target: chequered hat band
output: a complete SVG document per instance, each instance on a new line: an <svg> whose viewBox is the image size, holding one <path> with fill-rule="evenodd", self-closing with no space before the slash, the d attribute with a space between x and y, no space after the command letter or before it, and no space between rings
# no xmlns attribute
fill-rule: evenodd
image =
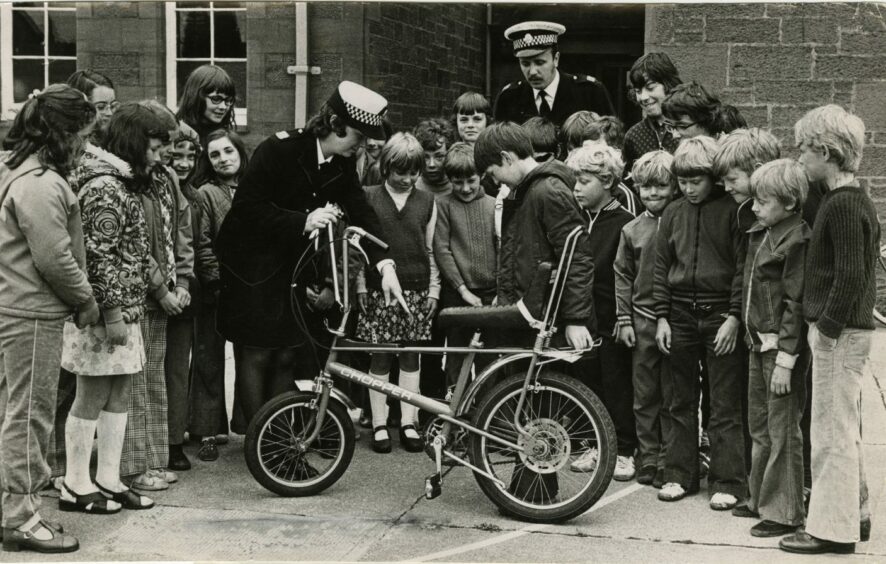
<svg viewBox="0 0 886 564"><path fill-rule="evenodd" d="M514 40L514 49L517 50L542 46L550 46L556 44L559 36L555 34L549 35L541 35L535 36L529 35L526 37Z"/></svg>
<svg viewBox="0 0 886 564"><path fill-rule="evenodd" d="M343 100L344 105L350 117L358 122L373 126L379 126L382 124L382 120L381 116L359 108Z"/></svg>

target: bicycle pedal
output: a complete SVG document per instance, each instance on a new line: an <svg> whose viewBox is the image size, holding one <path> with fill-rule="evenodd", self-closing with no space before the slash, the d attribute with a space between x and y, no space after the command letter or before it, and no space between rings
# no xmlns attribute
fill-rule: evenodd
<svg viewBox="0 0 886 564"><path fill-rule="evenodd" d="M425 478L425 495L426 499L434 499L438 497L442 494L442 475L439 473L435 473Z"/></svg>

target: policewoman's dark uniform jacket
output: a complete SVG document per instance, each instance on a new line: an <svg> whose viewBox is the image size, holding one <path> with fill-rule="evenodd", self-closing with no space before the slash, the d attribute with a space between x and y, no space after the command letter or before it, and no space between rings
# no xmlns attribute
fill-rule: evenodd
<svg viewBox="0 0 886 564"><path fill-rule="evenodd" d="M236 344L268 348L289 347L301 344L306 339L297 328L290 304L291 277L298 258L311 242L304 230L307 214L330 201L342 207L349 223L361 226L371 233L380 232L377 216L368 203L357 177L355 159L335 156L318 171L317 140L310 132L300 129L277 133L262 142L257 148L238 186L231 209L221 227L216 245L220 268L220 292L217 329L228 340ZM366 241L364 246L373 264L385 256Z"/></svg>
<svg viewBox="0 0 886 564"><path fill-rule="evenodd" d="M573 75L560 71L560 80L552 108L548 119L559 127L573 113L583 110L593 111L600 115L614 115L614 110L605 86L590 75ZM539 115L535 99L536 93L525 79L506 85L499 94L494 107L494 117L497 122L510 121L521 124L530 118Z"/></svg>

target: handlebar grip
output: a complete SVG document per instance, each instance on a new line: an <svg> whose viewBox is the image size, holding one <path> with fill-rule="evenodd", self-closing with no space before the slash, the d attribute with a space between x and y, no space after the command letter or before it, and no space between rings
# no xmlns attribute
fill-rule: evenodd
<svg viewBox="0 0 886 564"><path fill-rule="evenodd" d="M363 237L367 239L385 251L389 250L389 245L384 242L380 239L373 235L367 232L363 229L354 227L355 230Z"/></svg>

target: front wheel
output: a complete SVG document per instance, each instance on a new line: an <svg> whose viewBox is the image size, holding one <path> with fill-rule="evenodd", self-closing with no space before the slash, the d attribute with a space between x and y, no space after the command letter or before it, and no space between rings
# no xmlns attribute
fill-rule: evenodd
<svg viewBox="0 0 886 564"><path fill-rule="evenodd" d="M483 492L506 514L530 522L553 523L568 520L583 513L596 503L606 490L613 476L617 454L614 425L602 403L588 387L575 379L559 373L544 370L527 392L520 416L520 422L526 433L520 434L514 424L514 417L526 375L515 376L501 382L479 401L475 423L478 428L523 447L522 452L476 434L472 434L470 445L472 462L499 480L500 484L478 473L474 475Z"/></svg>
<svg viewBox="0 0 886 564"><path fill-rule="evenodd" d="M347 411L339 402L330 398L320 433L313 443L307 445L303 442L310 434L315 424L318 410L313 401L317 396L311 393L299 392L287 392L276 397L265 404L253 418L247 430L245 441L245 455L248 468L253 477L265 488L281 496L308 496L321 492L336 482L347 468L352 458L355 446L355 436L353 424Z"/></svg>

